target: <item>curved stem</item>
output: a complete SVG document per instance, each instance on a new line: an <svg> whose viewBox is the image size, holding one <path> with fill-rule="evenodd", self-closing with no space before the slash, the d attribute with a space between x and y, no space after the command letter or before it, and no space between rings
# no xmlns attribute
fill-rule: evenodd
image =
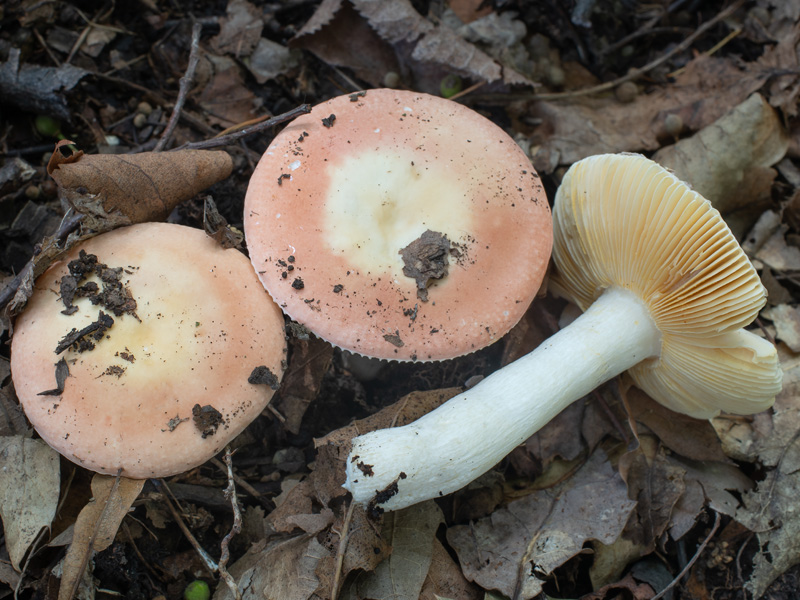
<svg viewBox="0 0 800 600"><path fill-rule="evenodd" d="M355 438L347 464L347 488L357 502L367 503L385 510L395 510L458 490L491 468L572 402L582 397L599 385L643 360L660 355L661 336L644 303L632 293L620 288L608 288L586 312L570 325L544 342L534 351L488 377L475 387L453 398L437 409L406 426L376 431Z"/></svg>

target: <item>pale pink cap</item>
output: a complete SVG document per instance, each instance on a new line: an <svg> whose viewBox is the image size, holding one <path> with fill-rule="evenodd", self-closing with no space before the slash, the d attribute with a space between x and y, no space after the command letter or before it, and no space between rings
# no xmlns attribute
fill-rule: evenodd
<svg viewBox="0 0 800 600"><path fill-rule="evenodd" d="M281 312L259 283L247 258L235 249L225 250L202 231L173 224L149 223L122 228L87 240L39 278L25 311L17 319L12 343L11 368L16 392L30 421L48 444L76 463L94 471L134 478L162 477L186 471L210 459L262 412L274 392L270 385L247 382L255 367L264 366L280 381L285 357L285 337ZM122 267L122 284L136 303L135 313L112 314L84 297L73 300L79 310L67 316L60 293L62 277L68 275L68 263L79 257L79 248L111 268ZM68 333L97 321L100 309L115 320L91 350L79 352L73 346L56 355L55 349ZM56 365L63 357L69 370L61 395L39 395L56 388ZM195 422L194 406L213 407L221 418L202 420Z"/></svg>
<svg viewBox="0 0 800 600"><path fill-rule="evenodd" d="M467 354L498 340L520 319L540 287L550 255L552 240L551 215L542 185L524 152L504 131L478 113L455 102L419 93L380 89L334 98L294 121L277 136L258 164L247 191L244 226L251 260L263 284L289 316L334 345L366 356L398 360L441 360ZM416 278L404 275L401 251L428 231L430 239L450 242L447 275L429 282L426 302L421 299Z"/></svg>

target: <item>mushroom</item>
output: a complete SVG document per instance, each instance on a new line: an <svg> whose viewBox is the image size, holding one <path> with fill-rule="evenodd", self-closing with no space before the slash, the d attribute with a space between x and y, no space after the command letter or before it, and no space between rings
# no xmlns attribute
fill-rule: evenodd
<svg viewBox="0 0 800 600"><path fill-rule="evenodd" d="M477 113L457 103L421 93L380 89L334 98L295 120L276 137L256 167L246 193L244 229L252 262L265 287L288 315L328 342L361 355L383 359L428 361L450 358L477 350L501 338L521 317L539 289L549 258L552 240L551 214L541 183L522 149L501 129Z"/></svg>
<svg viewBox="0 0 800 600"><path fill-rule="evenodd" d="M556 286L586 312L529 354L484 379L481 383L407 426L376 431L355 438L346 467L346 485L357 501L390 511L457 490L485 472L567 406L602 383L627 370L637 385L668 408L698 418L710 418L723 411L747 415L767 409L781 388L781 374L774 345L741 327L753 321L767 296L757 274L719 214L709 202L656 163L638 155L600 155L575 163L567 172L556 195L554 207L554 260L557 271Z"/></svg>
<svg viewBox="0 0 800 600"><path fill-rule="evenodd" d="M11 352L12 379L25 413L43 439L67 458L91 470L136 479L167 476L191 469L215 455L266 407L282 375L285 343L282 314L258 281L246 256L235 250L225 250L200 230L171 224L149 223L119 229L84 241L37 279L30 302L16 321Z"/></svg>

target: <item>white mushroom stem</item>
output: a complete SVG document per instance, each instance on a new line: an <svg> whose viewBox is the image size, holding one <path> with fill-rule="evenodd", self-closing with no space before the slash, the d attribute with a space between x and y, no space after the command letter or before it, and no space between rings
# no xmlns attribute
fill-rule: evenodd
<svg viewBox="0 0 800 600"><path fill-rule="evenodd" d="M541 344L537 349L493 374L471 389L453 398L435 410L406 426L375 431L356 438L346 464L347 479L345 485L358 503L372 503L385 510L395 510L458 490L490 469L566 407L601 384L645 359L660 356L661 335L643 301L630 291L614 287L606 290L588 310L571 324ZM395 482L398 490L391 495Z"/></svg>

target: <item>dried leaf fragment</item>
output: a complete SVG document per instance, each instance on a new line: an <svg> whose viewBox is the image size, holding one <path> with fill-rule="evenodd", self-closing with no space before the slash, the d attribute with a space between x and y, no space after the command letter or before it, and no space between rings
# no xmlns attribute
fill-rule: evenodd
<svg viewBox="0 0 800 600"><path fill-rule="evenodd" d="M0 471L0 509L5 535L5 543L12 564L18 572L25 554L43 528L49 528L55 516L60 490L60 462L58 454L43 442L19 435L0 437L0 463L3 467Z"/></svg>
<svg viewBox="0 0 800 600"><path fill-rule="evenodd" d="M64 600L71 597L81 578L93 552L99 552L111 545L122 521L144 486L145 480L139 480L95 474L91 484L93 498L81 511L74 527L73 539L63 563L63 573L58 598Z"/></svg>
<svg viewBox="0 0 800 600"><path fill-rule="evenodd" d="M162 153L148 152L130 155L85 155L81 151L67 158L58 150L66 141L61 141L48 164L48 172L58 184L60 196L79 213L86 215L85 223L90 229L105 231L121 225L163 220L175 206L230 175L232 168L232 158L224 151L182 150Z"/></svg>

